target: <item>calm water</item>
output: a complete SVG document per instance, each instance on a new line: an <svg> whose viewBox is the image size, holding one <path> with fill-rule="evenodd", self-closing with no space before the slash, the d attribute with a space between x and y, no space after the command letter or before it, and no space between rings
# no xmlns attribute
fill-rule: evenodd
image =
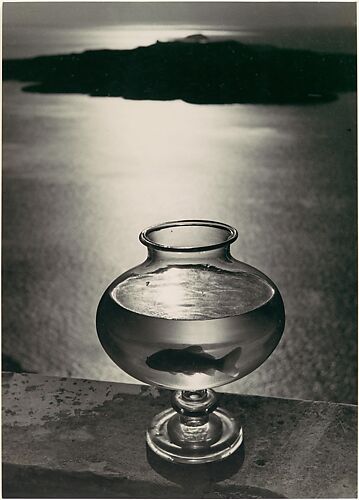
<svg viewBox="0 0 359 500"><path fill-rule="evenodd" d="M103 291L116 276L144 259L147 251L138 241L138 234L144 227L166 220L186 218L202 218L222 221L239 228L239 240L232 247L234 256L257 267L270 276L280 289L286 306L287 320L285 333L277 349L261 368L225 389L260 394L353 402L356 397L356 163L355 94L343 94L338 101L316 106L266 106L256 105L198 106L180 102L133 101L66 95L39 95L22 93L20 84L6 82L3 87L3 351L19 362L25 370L53 374L122 381L132 380L115 366L100 346L95 329L96 308ZM16 55L23 55L18 43Z"/></svg>

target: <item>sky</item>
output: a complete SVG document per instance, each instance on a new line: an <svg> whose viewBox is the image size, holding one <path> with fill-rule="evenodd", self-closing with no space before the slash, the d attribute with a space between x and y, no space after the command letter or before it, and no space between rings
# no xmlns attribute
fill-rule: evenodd
<svg viewBox="0 0 359 500"><path fill-rule="evenodd" d="M3 19L4 25L29 25L65 27L83 27L100 25L143 24L194 24L228 26L251 28L307 26L355 26L356 17L355 2L174 2L169 2L3 2Z"/></svg>

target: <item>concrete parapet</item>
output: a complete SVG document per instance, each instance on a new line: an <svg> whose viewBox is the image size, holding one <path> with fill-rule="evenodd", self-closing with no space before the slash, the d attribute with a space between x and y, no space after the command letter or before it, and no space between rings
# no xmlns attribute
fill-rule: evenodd
<svg viewBox="0 0 359 500"><path fill-rule="evenodd" d="M244 430L244 444L236 456L222 463L203 466L180 466L162 463L146 448L145 437L146 428L153 416L170 405L169 391L148 387L79 379L48 377L36 374L3 373L3 497L62 498L318 498L345 498L356 497L357 465L357 407L353 405L227 394L221 396L221 405L240 419Z"/></svg>

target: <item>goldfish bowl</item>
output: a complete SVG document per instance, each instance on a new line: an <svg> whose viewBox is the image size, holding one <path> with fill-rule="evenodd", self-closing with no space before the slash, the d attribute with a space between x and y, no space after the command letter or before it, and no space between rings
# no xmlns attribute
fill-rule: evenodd
<svg viewBox="0 0 359 500"><path fill-rule="evenodd" d="M277 346L284 330L285 316L282 298L275 284L260 271L233 258L229 247L238 237L236 229L223 223L204 220L183 220L163 223L141 231L140 240L149 250L145 261L114 280L104 293L98 306L96 322L98 335L103 348L115 363L130 375L148 384L173 390L171 408L155 416L147 431L147 442L150 448L162 458L172 462L199 464L224 459L238 449L242 442L243 436L241 425L228 411L217 407L217 398L212 388L230 383L247 375L261 365Z"/></svg>

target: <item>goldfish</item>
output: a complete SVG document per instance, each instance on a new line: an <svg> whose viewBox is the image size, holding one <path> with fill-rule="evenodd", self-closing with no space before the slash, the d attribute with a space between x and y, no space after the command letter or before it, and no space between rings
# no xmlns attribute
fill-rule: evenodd
<svg viewBox="0 0 359 500"><path fill-rule="evenodd" d="M181 373L188 375L193 375L197 373L203 373L209 375L213 375L216 370L220 371L230 376L235 377L239 374L239 362L242 349L238 347L223 357L218 359L204 351L202 347L198 345L194 345L181 349L164 349L153 354L146 359L146 364L151 368L155 370L167 372L174 374Z"/></svg>

